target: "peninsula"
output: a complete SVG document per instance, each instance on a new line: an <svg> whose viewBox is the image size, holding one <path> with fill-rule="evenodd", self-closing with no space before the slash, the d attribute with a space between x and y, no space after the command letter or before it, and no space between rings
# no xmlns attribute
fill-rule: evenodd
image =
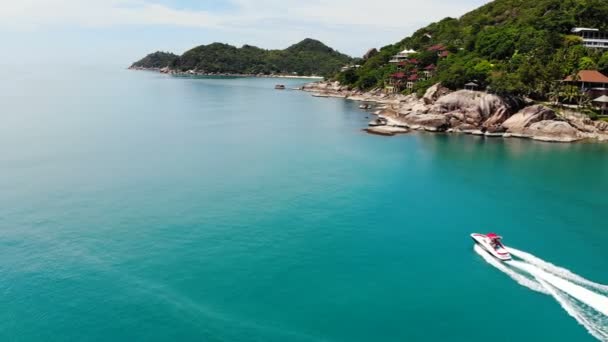
<svg viewBox="0 0 608 342"><path fill-rule="evenodd" d="M131 69L154 70L172 74L221 75L274 76L330 76L336 74L342 66L353 62L352 58L333 49L314 39L306 39L283 50L267 50L248 45L239 48L231 45L220 43L199 46L187 51L181 56L165 52L155 52L132 64Z"/></svg>

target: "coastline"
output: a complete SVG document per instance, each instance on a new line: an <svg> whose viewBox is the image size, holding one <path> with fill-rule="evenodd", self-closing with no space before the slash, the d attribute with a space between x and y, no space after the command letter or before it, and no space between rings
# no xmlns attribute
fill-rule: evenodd
<svg viewBox="0 0 608 342"><path fill-rule="evenodd" d="M386 94L380 88L365 92L344 87L337 82L321 82L305 84L300 90L311 93L314 97L337 98L366 103L365 107L374 107L371 113L378 116L378 120L371 121L369 127L363 130L369 133L389 136L406 133L412 130L475 135L496 138L521 138L547 142L568 143L586 141L608 142L608 122L600 121L593 121L583 114L564 108L558 109L528 100L513 97L507 98L480 91L464 90L452 91L437 84L431 87L421 99L414 95Z"/></svg>
<svg viewBox="0 0 608 342"><path fill-rule="evenodd" d="M231 77L254 78L267 78L290 79L324 80L324 77L320 76L304 76L285 74L246 74L224 73L207 73L191 70L184 72L179 71L166 68L151 68L133 67L129 67L128 70L156 72L164 74L171 75L177 77L190 77L194 76L211 77Z"/></svg>

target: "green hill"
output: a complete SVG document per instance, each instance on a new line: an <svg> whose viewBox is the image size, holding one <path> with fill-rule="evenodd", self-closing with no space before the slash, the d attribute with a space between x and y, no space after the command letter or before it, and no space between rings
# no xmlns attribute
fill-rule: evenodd
<svg viewBox="0 0 608 342"><path fill-rule="evenodd" d="M608 72L608 53L584 48L580 37L569 35L573 27L592 27L608 32L608 0L538 0L534 1L512 0L496 0L457 19L447 18L421 29L399 42L382 48L379 53L366 60L358 70L350 70L339 74L335 77L346 85L362 89L367 89L384 86L390 75L397 71L398 66L388 63L392 56L406 48L418 51L413 57L418 60L418 68L436 64L438 69L430 80L418 82L413 90L422 93L430 84L441 82L452 89L461 88L468 82L474 81L483 87L490 87L494 92L524 95L540 98L547 97L555 80L559 80L582 69L595 69ZM444 45L449 52L449 56L442 58L428 48L439 44ZM400 68L407 73L413 71L411 67Z"/></svg>
<svg viewBox="0 0 608 342"><path fill-rule="evenodd" d="M131 67L134 68L160 69L168 66L175 62L179 57L179 56L172 53L166 52L157 51L148 55L142 59L134 63Z"/></svg>
<svg viewBox="0 0 608 342"><path fill-rule="evenodd" d="M343 66L351 62L352 58L338 52L318 41L311 39L307 39L284 50L267 50L248 45L239 48L227 44L219 43L198 46L173 59L162 59L166 64L160 67L168 67L177 71L186 71L193 70L204 73L260 74L274 74L272 73L307 75L333 75ZM158 68L157 58L152 58L153 54L132 65L135 67L152 68Z"/></svg>

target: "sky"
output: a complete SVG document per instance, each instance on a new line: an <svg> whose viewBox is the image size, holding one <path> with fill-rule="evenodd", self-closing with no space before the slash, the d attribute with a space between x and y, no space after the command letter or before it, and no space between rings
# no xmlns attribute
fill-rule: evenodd
<svg viewBox="0 0 608 342"><path fill-rule="evenodd" d="M285 48L306 38L317 39L338 50L353 56L360 56L373 47L379 47L399 41L419 28L448 16L457 17L490 1L487 0L251 0L0 0L0 64L19 64L72 63L91 64L106 63L127 65L151 52L159 50L181 53L195 46L215 42L224 42L238 46L248 44L270 49Z"/></svg>

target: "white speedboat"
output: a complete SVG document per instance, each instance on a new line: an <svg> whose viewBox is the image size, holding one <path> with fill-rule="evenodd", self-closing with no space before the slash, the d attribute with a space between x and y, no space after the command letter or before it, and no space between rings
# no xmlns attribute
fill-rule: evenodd
<svg viewBox="0 0 608 342"><path fill-rule="evenodd" d="M501 241L502 237L494 233L482 234L474 233L470 235L474 241L483 248L489 253L498 259L503 261L507 261L512 259L510 254Z"/></svg>

